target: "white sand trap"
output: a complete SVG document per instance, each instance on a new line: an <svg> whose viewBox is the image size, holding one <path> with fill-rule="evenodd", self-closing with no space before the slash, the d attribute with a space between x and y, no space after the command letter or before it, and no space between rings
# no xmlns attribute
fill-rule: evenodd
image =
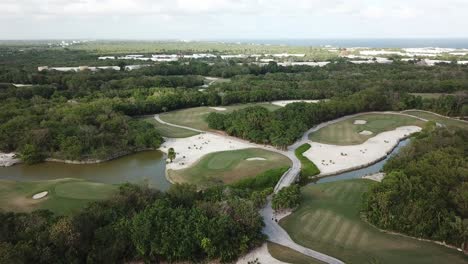
<svg viewBox="0 0 468 264"><path fill-rule="evenodd" d="M356 125L362 125L367 123L367 121L365 120L355 120L354 123Z"/></svg>
<svg viewBox="0 0 468 264"><path fill-rule="evenodd" d="M272 257L268 250L268 248L267 243L263 243L262 246L255 249L251 251L246 255L238 259L236 263L239 264L257 263L280 264L287 263L278 260ZM257 262L254 261L257 260Z"/></svg>
<svg viewBox="0 0 468 264"><path fill-rule="evenodd" d="M221 107L209 107L209 108L219 111L225 111L228 109Z"/></svg>
<svg viewBox="0 0 468 264"><path fill-rule="evenodd" d="M248 158L245 160L250 161L263 161L267 159L260 157L251 157L253 158Z"/></svg>
<svg viewBox="0 0 468 264"><path fill-rule="evenodd" d="M33 195L32 198L32 199L37 200L43 198L48 195L48 192L46 191L42 192L41 192Z"/></svg>
<svg viewBox="0 0 468 264"><path fill-rule="evenodd" d="M370 175L366 175L361 178L366 179L368 179L373 180L379 182L381 182L385 176L385 173L377 173Z"/></svg>
<svg viewBox="0 0 468 264"><path fill-rule="evenodd" d="M373 134L373 132L366 130L364 130L358 133L361 135L363 135L368 136Z"/></svg>
<svg viewBox="0 0 468 264"><path fill-rule="evenodd" d="M315 142L311 142L311 148L303 154L305 156L315 163L321 172L321 175L327 175L334 174L349 170L366 166L375 162L385 157L398 144L399 140L421 130L421 128L416 126L403 126L391 131L384 132L379 134L374 137L370 138L364 143L357 145L340 146L336 145L323 144Z"/></svg>
<svg viewBox="0 0 468 264"><path fill-rule="evenodd" d="M248 148L254 148L255 146L250 144L241 142L233 139L213 134L201 134L186 138L165 138L165 141L161 147L160 150L167 153L169 148L173 147L176 153L176 157L173 162L166 165L166 168L174 170L188 168L201 158L210 153L223 151L236 150Z"/></svg>
<svg viewBox="0 0 468 264"><path fill-rule="evenodd" d="M317 103L321 101L319 100L285 100L281 101L273 101L272 104L283 107L289 104L298 102L313 103Z"/></svg>
<svg viewBox="0 0 468 264"><path fill-rule="evenodd" d="M1 153L0 151L0 167L6 167L11 166L17 163L20 163L21 161L20 159L16 158L16 157L15 153Z"/></svg>

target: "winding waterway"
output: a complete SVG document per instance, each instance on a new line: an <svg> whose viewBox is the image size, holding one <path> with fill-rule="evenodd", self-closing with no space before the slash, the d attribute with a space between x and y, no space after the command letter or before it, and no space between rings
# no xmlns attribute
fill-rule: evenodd
<svg viewBox="0 0 468 264"><path fill-rule="evenodd" d="M357 178L361 178L363 176L378 173L383 167L390 157L391 157L398 153L401 149L403 147L410 143L410 139L409 138L399 142L399 143L386 158L372 165L362 168L339 174L322 178L321 178L314 183L319 183L332 182L342 180Z"/></svg>
<svg viewBox="0 0 468 264"><path fill-rule="evenodd" d="M144 151L99 164L82 164L78 165L52 162L46 162L38 164L30 165L21 164L4 168L0 168L0 179L19 181L34 181L51 180L65 178L75 178L95 182L111 184L120 184L128 182L138 184L147 184L149 187L164 190L168 189L170 185L165 176L165 161L163 153L159 151Z"/></svg>

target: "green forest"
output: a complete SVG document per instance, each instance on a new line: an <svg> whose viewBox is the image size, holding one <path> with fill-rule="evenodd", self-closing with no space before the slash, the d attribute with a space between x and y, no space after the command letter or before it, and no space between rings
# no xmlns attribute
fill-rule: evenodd
<svg viewBox="0 0 468 264"><path fill-rule="evenodd" d="M106 201L92 203L80 212L66 216L57 216L48 211L40 210L29 213L0 212L0 263L121 263L135 261L150 263L188 261L197 263L209 260L228 262L236 259L239 255L247 253L249 249L259 245L266 239L262 233L263 221L257 210L265 203L267 193L272 190L250 192L248 189L236 189L220 187L197 193L196 186L183 184L175 184L165 193L139 186L126 184L121 186L118 194Z"/></svg>
<svg viewBox="0 0 468 264"><path fill-rule="evenodd" d="M384 167L386 176L382 182L373 186L365 200L364 210L368 221L383 229L400 232L411 236L446 242L457 247L465 247L468 236L468 135L465 130L455 130L444 128L438 128L433 125L426 128L406 147L397 155L389 160Z"/></svg>

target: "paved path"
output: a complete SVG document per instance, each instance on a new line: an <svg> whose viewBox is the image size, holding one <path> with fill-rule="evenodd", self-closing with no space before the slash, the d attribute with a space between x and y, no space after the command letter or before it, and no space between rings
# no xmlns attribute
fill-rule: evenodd
<svg viewBox="0 0 468 264"><path fill-rule="evenodd" d="M428 120L398 112L365 112L346 116L326 122L324 122L306 131L300 139L290 146L285 151L274 148L275 147L256 144L237 138L187 127L169 123L161 120L159 115L155 115L155 119L160 123L201 133L209 133L230 138L232 140L250 144L256 147L280 153L288 157L292 162L292 166L280 179L274 189L275 194L276 193L283 188L291 185L296 181L301 169L301 163L295 155L294 152L299 146L309 142L308 135L328 125L339 122L343 120L366 114L392 114L413 117L424 121ZM274 220L275 218L274 212L271 206L271 200L269 199L267 204L260 212L263 218L265 225L263 232L267 235L269 240L273 242L297 251L303 254L327 263L336 264L345 263L340 260L335 258L302 246L293 241L284 229Z"/></svg>

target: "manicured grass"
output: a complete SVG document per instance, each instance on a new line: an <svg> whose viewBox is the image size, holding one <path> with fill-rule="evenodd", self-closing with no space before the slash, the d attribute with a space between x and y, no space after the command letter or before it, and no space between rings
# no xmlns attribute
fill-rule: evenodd
<svg viewBox="0 0 468 264"><path fill-rule="evenodd" d="M149 117L143 117L142 120L150 123L154 126L156 130L161 136L175 138L181 138L190 137L199 134L197 132L181 128L179 128L160 123L152 116L147 116Z"/></svg>
<svg viewBox="0 0 468 264"><path fill-rule="evenodd" d="M310 149L311 145L307 143L302 145L295 150L295 154L296 156L300 161L302 166L301 167L301 176L304 177L309 177L314 176L320 173L320 171L312 161L311 161L307 158L303 156L303 153Z"/></svg>
<svg viewBox="0 0 468 264"><path fill-rule="evenodd" d="M248 149L211 153L205 156L190 168L179 170L168 170L168 177L175 182L195 184L201 188L203 188L219 184L228 184L236 182L242 179L256 176L268 170L281 168L291 166L291 161L286 157L277 153L261 149L252 148ZM260 160L246 161L247 158L260 157L267 160Z"/></svg>
<svg viewBox="0 0 468 264"><path fill-rule="evenodd" d="M99 200L106 199L116 192L118 187L115 185L96 183L73 179L55 180L31 182L20 182L4 180L0 180L0 209L7 211L23 212L27 212L39 209L48 209L58 214L68 214L86 206L89 202ZM48 195L42 199L36 200L32 199L33 195L47 190Z"/></svg>
<svg viewBox="0 0 468 264"><path fill-rule="evenodd" d="M403 113L423 118L432 121L437 122L449 127L457 127L463 129L468 130L468 122L466 122L447 117L445 117L434 114L427 112L415 110L409 110L411 111L406 111Z"/></svg>
<svg viewBox="0 0 468 264"><path fill-rule="evenodd" d="M250 104L246 104L226 106L218 106L227 109L224 111L218 111L208 107L201 107L191 108L169 112L160 115L160 118L164 121L175 124L185 126L202 130L209 130L208 124L205 119L208 114L212 112L225 113L229 113L233 111L245 108L251 106L259 105L264 107L271 111L281 108L280 106L277 106L270 103L254 103Z"/></svg>
<svg viewBox="0 0 468 264"><path fill-rule="evenodd" d="M262 190L268 188L274 188L277 183L285 172L290 168L288 167L281 167L283 168L272 169L264 172L254 177L245 178L235 182L231 186L235 188L247 189L258 190Z"/></svg>
<svg viewBox="0 0 468 264"><path fill-rule="evenodd" d="M362 195L367 191L371 184L379 184L368 180L356 179L351 180L332 182L306 186L302 188L302 203L294 213L280 221L281 226L288 232L293 240L302 245L338 258L348 263L467 263L468 258L458 251L428 242L419 241L415 239L389 234L382 232L363 221L360 216L360 212Z"/></svg>
<svg viewBox="0 0 468 264"><path fill-rule="evenodd" d="M275 243L269 242L268 243L268 250L271 255L276 259L287 263L302 264L309 264L324 263L320 261L305 255L301 253L284 246Z"/></svg>
<svg viewBox="0 0 468 264"><path fill-rule="evenodd" d="M425 122L411 117L393 114L364 114L356 117L347 119L327 126L309 135L309 139L316 142L339 145L349 145L360 144L379 133L396 129L396 127L413 125L423 127ZM355 125L354 120L364 120L368 123L361 125ZM371 131L373 135L361 135L358 133L364 130Z"/></svg>

